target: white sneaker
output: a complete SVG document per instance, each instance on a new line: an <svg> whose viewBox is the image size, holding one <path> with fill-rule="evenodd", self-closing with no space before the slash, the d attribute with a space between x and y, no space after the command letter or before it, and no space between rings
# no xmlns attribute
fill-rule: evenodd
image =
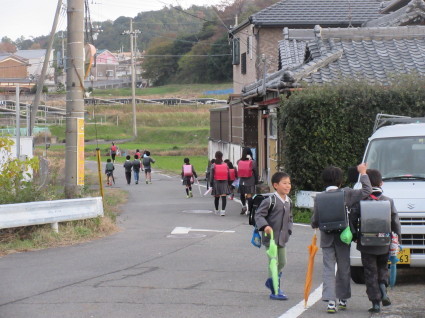
<svg viewBox="0 0 425 318"><path fill-rule="evenodd" d="M220 211L218 210L214 210L214 214L217 215L218 215Z"/></svg>
<svg viewBox="0 0 425 318"><path fill-rule="evenodd" d="M220 216L225 216L225 210L221 210L220 212Z"/></svg>

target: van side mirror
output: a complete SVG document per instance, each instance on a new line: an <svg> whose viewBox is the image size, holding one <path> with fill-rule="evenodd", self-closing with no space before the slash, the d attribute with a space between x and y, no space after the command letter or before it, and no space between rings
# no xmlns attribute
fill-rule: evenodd
<svg viewBox="0 0 425 318"><path fill-rule="evenodd" d="M358 174L357 167L355 166L353 167L349 167L347 173L348 174L347 181L348 183L352 183L353 184L357 183L359 176L359 172Z"/></svg>

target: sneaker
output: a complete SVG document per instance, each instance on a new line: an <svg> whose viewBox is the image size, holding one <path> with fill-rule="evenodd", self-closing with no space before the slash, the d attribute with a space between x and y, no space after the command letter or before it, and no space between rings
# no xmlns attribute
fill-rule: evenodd
<svg viewBox="0 0 425 318"><path fill-rule="evenodd" d="M336 313L337 311L337 310L336 306L335 301L329 301L328 304L327 309L327 313Z"/></svg>
<svg viewBox="0 0 425 318"><path fill-rule="evenodd" d="M241 211L240 214L242 215L246 214L247 210L248 209L244 206L243 206Z"/></svg>
<svg viewBox="0 0 425 318"><path fill-rule="evenodd" d="M379 313L381 310L379 301L374 301L372 302L372 306L369 310L368 308L368 312L373 313Z"/></svg>
<svg viewBox="0 0 425 318"><path fill-rule="evenodd" d="M385 306L390 306L391 304L391 302L388 296L384 296L386 297L382 297L382 305Z"/></svg>
<svg viewBox="0 0 425 318"><path fill-rule="evenodd" d="M152 184L152 181L149 181L149 184Z"/></svg>
<svg viewBox="0 0 425 318"><path fill-rule="evenodd" d="M146 184L148 184L148 181L146 179Z"/></svg>
<svg viewBox="0 0 425 318"><path fill-rule="evenodd" d="M219 210L214 210L214 214L217 215L219 214Z"/></svg>
<svg viewBox="0 0 425 318"><path fill-rule="evenodd" d="M190 198L189 194L188 196L187 194L186 198Z"/></svg>
<svg viewBox="0 0 425 318"><path fill-rule="evenodd" d="M220 212L220 216L225 216L225 210L221 210Z"/></svg>
<svg viewBox="0 0 425 318"><path fill-rule="evenodd" d="M136 181L135 184L138 184L138 181Z"/></svg>
<svg viewBox="0 0 425 318"><path fill-rule="evenodd" d="M345 310L347 307L347 300L343 299L340 299L338 305L338 309L341 310Z"/></svg>
<svg viewBox="0 0 425 318"><path fill-rule="evenodd" d="M189 191L189 197L193 197L193 195L192 191Z"/></svg>
<svg viewBox="0 0 425 318"><path fill-rule="evenodd" d="M278 289L278 293L276 294L274 294L274 290L273 285L272 278L268 278L266 281L265 285L269 290L270 288L271 293L269 297L270 299L275 300L287 300L288 298L288 296L284 294L282 290Z"/></svg>

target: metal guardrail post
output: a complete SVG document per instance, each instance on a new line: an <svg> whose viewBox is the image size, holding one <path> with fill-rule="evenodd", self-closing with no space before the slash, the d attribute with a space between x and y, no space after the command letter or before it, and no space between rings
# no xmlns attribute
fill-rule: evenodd
<svg viewBox="0 0 425 318"><path fill-rule="evenodd" d="M100 191L102 198L102 204L104 201L104 194L102 178L101 164L100 155L100 149L98 148L96 148L96 154L97 158L98 170L99 183Z"/></svg>

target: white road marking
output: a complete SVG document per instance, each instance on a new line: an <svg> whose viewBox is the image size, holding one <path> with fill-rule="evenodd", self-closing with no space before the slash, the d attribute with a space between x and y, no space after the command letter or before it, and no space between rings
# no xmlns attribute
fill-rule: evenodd
<svg viewBox="0 0 425 318"><path fill-rule="evenodd" d="M310 294L308 301L308 306L306 309L304 305L304 300L301 301L296 305L291 308L279 317L280 318L294 318L298 317L305 311L314 304L321 299L322 294L322 290L323 284L322 284L317 288L315 289L313 293Z"/></svg>
<svg viewBox="0 0 425 318"><path fill-rule="evenodd" d="M165 174L159 173L157 174L164 176L168 178L172 178L173 177Z"/></svg>
<svg viewBox="0 0 425 318"><path fill-rule="evenodd" d="M175 227L171 233L172 234L188 234L190 231L195 232L207 232L224 233L235 233L235 231L227 230L220 230L202 229L193 229L190 227Z"/></svg>

